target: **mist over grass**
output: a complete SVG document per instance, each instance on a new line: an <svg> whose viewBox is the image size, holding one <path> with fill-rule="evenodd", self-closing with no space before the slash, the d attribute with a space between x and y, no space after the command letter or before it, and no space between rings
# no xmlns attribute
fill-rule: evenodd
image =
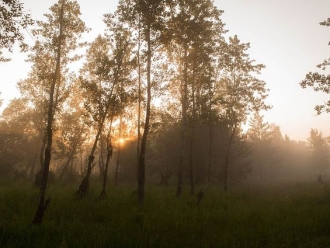
<svg viewBox="0 0 330 248"><path fill-rule="evenodd" d="M78 200L74 193L76 185L50 184L48 195L51 197L51 203L46 212L43 225L29 227L35 209L39 191L31 187L29 183L23 182L12 182L14 183L0 185L0 247L328 247L330 243L330 192L316 184L308 183L287 184L259 187L255 186L237 186L226 194L218 187L210 187L206 190L201 203L197 205L197 197L188 195L189 190L185 188L183 196L179 200L174 196L175 189L171 187L162 188L149 186L146 191L146 200L143 207L138 206L135 185L123 185L117 188L110 186L108 190L108 198L104 200L97 200L101 187L94 183L86 199Z"/></svg>

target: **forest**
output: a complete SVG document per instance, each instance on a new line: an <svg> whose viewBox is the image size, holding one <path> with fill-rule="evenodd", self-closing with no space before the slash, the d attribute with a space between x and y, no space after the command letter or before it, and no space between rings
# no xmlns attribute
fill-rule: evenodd
<svg viewBox="0 0 330 248"><path fill-rule="evenodd" d="M264 114L273 107L265 102L270 92L260 75L265 66L249 56L250 44L241 42L237 35L228 36L226 26L222 19L223 10L218 9L211 0L120 0L114 13L104 13L103 20L107 28L91 42L86 42L83 36L91 30L82 19L78 0L59 0L50 7L42 20L34 20L19 0L3 0L0 4L0 64L10 60L10 53L17 44L27 55L31 68L27 76L16 83L20 95L9 102L0 117L0 247L327 247L330 243L328 234L330 230L329 217L330 192L327 186L330 161L330 137L326 137L319 130L311 128L307 141L296 141L283 134L279 125L264 121ZM310 71L300 82L301 87L329 93L329 76ZM315 106L317 114L330 111L329 104ZM24 36L26 29L34 39L34 44L27 44ZM327 59L316 67L325 68L330 64ZM320 25L330 26L329 18Z"/></svg>

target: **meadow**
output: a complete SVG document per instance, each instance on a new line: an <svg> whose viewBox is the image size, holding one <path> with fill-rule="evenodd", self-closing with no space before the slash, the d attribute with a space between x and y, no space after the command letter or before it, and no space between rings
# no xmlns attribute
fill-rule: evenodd
<svg viewBox="0 0 330 248"><path fill-rule="evenodd" d="M135 185L122 185L117 188L111 185L107 189L108 197L102 201L98 199L101 186L94 182L86 198L78 200L75 195L76 185L50 184L47 195L51 198L51 202L45 214L44 223L40 226L30 226L37 206L39 191L26 182L0 183L0 247L84 247L88 248L97 247L278 247L330 247L330 192L315 184L296 183L259 187L246 185L236 186L226 193L219 187L210 187L206 190L202 201L198 205L196 196L189 196L189 189L184 189L184 195L179 199L175 198L175 187L158 187L150 185L146 187L146 198L144 206L138 206Z"/></svg>

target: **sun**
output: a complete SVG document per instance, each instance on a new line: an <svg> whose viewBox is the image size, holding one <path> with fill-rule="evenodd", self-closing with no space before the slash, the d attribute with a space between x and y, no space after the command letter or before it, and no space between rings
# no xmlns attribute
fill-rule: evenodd
<svg viewBox="0 0 330 248"><path fill-rule="evenodd" d="M120 138L119 141L120 145L123 145L125 141L125 139L124 138Z"/></svg>

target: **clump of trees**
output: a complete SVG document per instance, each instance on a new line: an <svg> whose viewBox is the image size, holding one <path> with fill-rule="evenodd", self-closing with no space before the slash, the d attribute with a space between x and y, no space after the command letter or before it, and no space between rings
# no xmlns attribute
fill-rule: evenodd
<svg viewBox="0 0 330 248"><path fill-rule="evenodd" d="M33 224L40 224L49 203L45 198L50 173L62 181L82 180L76 192L78 197L82 199L88 192L92 178L101 180L103 185L100 197L105 198L108 179L108 175L112 175L116 186L127 180L137 180L138 203L143 204L146 178L160 185L176 184L176 197L182 196L183 184L189 183L190 194L194 194L196 183L219 184L227 191L231 185L245 179L270 180L289 170L290 158L306 151L306 146L283 137L278 126L265 123L260 113L271 108L265 101L268 95L267 84L258 77L265 66L254 61L249 55L250 44L241 42L237 36L226 38L225 24L221 20L222 11L217 9L211 0L172 1L162 0L120 0L116 12L103 15L107 29L89 44L81 41L81 36L89 30L80 18L79 4L73 0L58 0L33 31L36 41L29 51L29 61L32 65L29 75L17 84L22 97L12 100L2 114L0 122L0 136L2 147L0 154L0 170L6 171L7 175L34 179L34 184L40 188L40 198ZM320 136L316 131L310 142L313 162L324 157L317 155L319 150L313 142ZM74 61L82 61L82 68L78 71L72 71L69 65ZM244 133L243 127L250 119L250 129ZM76 54L77 50L87 46L85 53ZM29 23L26 16L21 26Z"/></svg>

